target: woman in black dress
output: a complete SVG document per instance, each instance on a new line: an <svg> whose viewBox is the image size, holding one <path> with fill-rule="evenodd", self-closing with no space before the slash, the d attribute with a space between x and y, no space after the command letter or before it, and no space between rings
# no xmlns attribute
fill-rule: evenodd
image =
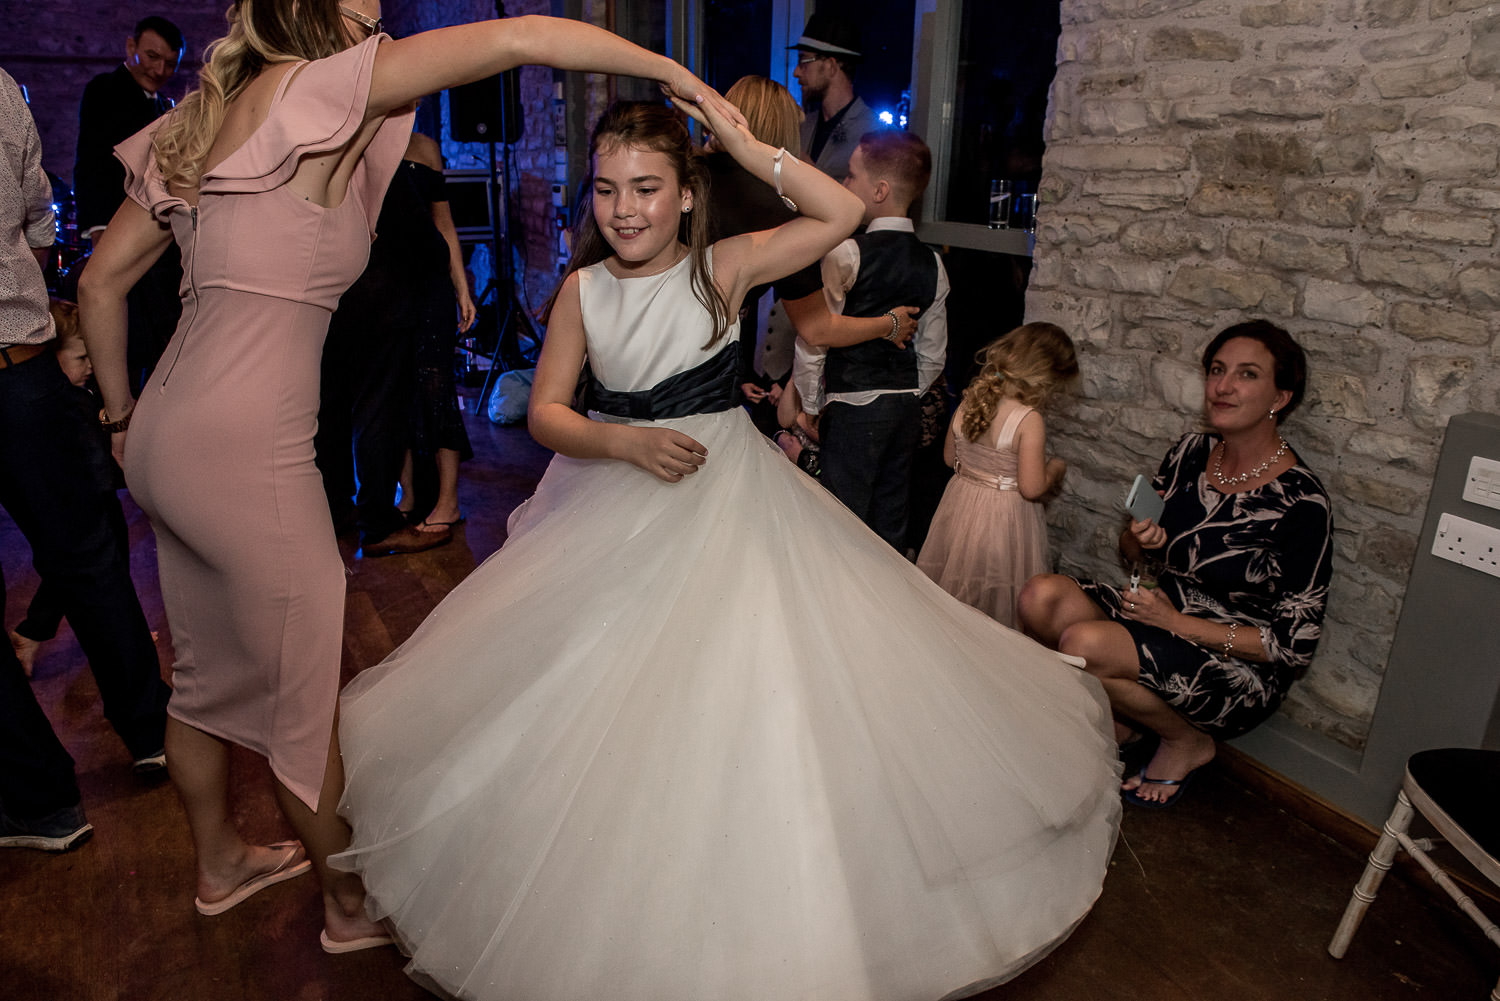
<svg viewBox="0 0 1500 1001"><path fill-rule="evenodd" d="M1127 561L1140 565L1148 559L1160 562L1159 587L1123 589L1060 575L1042 575L1031 579L1020 598L1020 619L1026 632L1064 653L1080 656L1106 687L1124 744L1139 725L1160 736L1160 746L1147 765L1123 783L1127 800L1156 808L1172 804L1193 771L1213 758L1217 740L1245 733L1274 713L1294 679L1308 666L1320 636L1331 573L1332 508L1323 486L1280 435L1279 425L1303 398L1307 370L1301 347L1283 330L1263 320L1227 327L1204 350L1206 434L1186 434L1163 460L1153 484L1166 503L1158 520L1131 521L1120 542Z"/></svg>

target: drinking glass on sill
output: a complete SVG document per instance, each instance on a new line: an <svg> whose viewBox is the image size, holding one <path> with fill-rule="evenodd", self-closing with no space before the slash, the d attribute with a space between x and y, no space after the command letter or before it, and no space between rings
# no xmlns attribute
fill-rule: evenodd
<svg viewBox="0 0 1500 1001"><path fill-rule="evenodd" d="M992 179L990 183L988 225L993 229L1008 227L1010 223L1012 188L1010 180Z"/></svg>

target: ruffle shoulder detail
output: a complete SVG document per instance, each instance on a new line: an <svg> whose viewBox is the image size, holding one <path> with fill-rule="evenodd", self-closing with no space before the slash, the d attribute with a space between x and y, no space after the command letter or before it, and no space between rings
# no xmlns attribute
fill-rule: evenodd
<svg viewBox="0 0 1500 1001"><path fill-rule="evenodd" d="M157 162L153 142L156 133L166 119L162 117L115 147L114 154L125 168L125 192L127 196L147 210L159 222L166 223L173 208L188 206L185 200L170 193Z"/></svg>

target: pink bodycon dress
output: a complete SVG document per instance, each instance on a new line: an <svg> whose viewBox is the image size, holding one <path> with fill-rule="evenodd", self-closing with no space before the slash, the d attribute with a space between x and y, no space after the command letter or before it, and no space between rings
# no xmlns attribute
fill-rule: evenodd
<svg viewBox="0 0 1500 1001"><path fill-rule="evenodd" d="M161 585L176 654L169 714L181 721L266 755L277 778L310 807L317 809L337 700L346 578L314 456L321 351L332 311L365 265L382 197L409 139L411 115L391 116L370 143L340 206L326 209L286 188L301 157L340 148L361 128L377 48L382 35L340 53L293 69L284 77L265 123L239 148L201 178L199 204L193 208L165 188L150 145L155 125L117 147L127 170L126 193L172 229L184 261L183 318L138 403L126 441L125 474L133 497L149 515L156 535Z"/></svg>

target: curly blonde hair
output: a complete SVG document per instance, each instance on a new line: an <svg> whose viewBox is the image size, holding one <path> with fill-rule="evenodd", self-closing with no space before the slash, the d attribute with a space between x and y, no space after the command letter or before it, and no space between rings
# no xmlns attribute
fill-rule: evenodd
<svg viewBox="0 0 1500 1001"><path fill-rule="evenodd" d="M197 88L181 101L155 135L153 147L164 181L170 186L195 188L226 113L227 106L268 64L319 59L349 48L352 43L336 0L238 0L227 10L228 34L207 46Z"/></svg>
<svg viewBox="0 0 1500 1001"><path fill-rule="evenodd" d="M976 358L983 368L963 393L962 405L964 409L961 430L966 440L975 441L991 426L1001 400L1011 398L1031 407L1039 407L1065 382L1077 376L1079 370L1073 343L1062 329L1050 323L1038 322L1023 325L1004 335L980 351Z"/></svg>

